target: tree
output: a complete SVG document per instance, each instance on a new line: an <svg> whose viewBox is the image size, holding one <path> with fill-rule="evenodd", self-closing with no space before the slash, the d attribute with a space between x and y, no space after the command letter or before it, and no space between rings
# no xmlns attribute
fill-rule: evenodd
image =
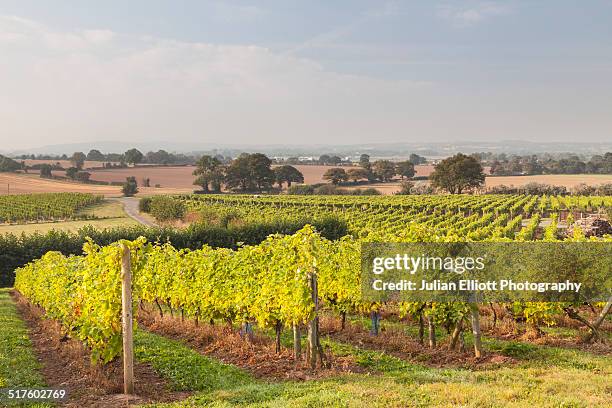
<svg viewBox="0 0 612 408"><path fill-rule="evenodd" d="M409 181L402 181L400 185L401 189L394 194L398 195L411 195L414 187L414 183Z"/></svg>
<svg viewBox="0 0 612 408"><path fill-rule="evenodd" d="M271 188L275 179L275 175L271 167L272 162L267 156L261 153L252 153L248 160L252 178L259 191Z"/></svg>
<svg viewBox="0 0 612 408"><path fill-rule="evenodd" d="M52 166L49 164L42 164L40 167L40 177L43 178L52 178Z"/></svg>
<svg viewBox="0 0 612 408"><path fill-rule="evenodd" d="M0 155L0 172L13 172L22 168L22 165L16 161L7 157Z"/></svg>
<svg viewBox="0 0 612 408"><path fill-rule="evenodd" d="M335 155L330 157L328 163L332 165L337 165L341 163L343 159L338 156Z"/></svg>
<svg viewBox="0 0 612 408"><path fill-rule="evenodd" d="M75 179L81 182L86 183L89 181L91 174L91 173L84 171L78 171L75 176Z"/></svg>
<svg viewBox="0 0 612 408"><path fill-rule="evenodd" d="M482 167L479 161L473 157L461 153L443 160L436 166L430 177L431 182L433 186L445 189L452 194L459 194L468 189L482 186L484 182L485 178Z"/></svg>
<svg viewBox="0 0 612 408"><path fill-rule="evenodd" d="M86 159L87 159L86 155L82 152L75 152L70 159L70 162L74 164L75 167L79 170L83 168Z"/></svg>
<svg viewBox="0 0 612 408"><path fill-rule="evenodd" d="M111 153L110 153L106 155L106 160L109 162L122 162L124 161L124 157L123 154Z"/></svg>
<svg viewBox="0 0 612 408"><path fill-rule="evenodd" d="M263 154L259 153L250 154L244 153L237 158L233 160L226 170L225 182L228 188L233 189L238 189L244 191L261 190L271 188L275 178L274 172L271 168L271 160Z"/></svg>
<svg viewBox="0 0 612 408"><path fill-rule="evenodd" d="M344 181L348 180L348 176L344 169L340 168L330 168L324 173L323 178L323 179L331 181L331 183L335 185L342 181Z"/></svg>
<svg viewBox="0 0 612 408"><path fill-rule="evenodd" d="M223 169L220 161L216 158L208 155L203 155L198 161L196 170L193 171L193 175L198 176L193 184L201 186L203 191L207 193L209 192L209 185L212 185L213 191L220 192L223 179Z"/></svg>
<svg viewBox="0 0 612 408"><path fill-rule="evenodd" d="M226 170L226 175L225 180L226 186L230 189L238 189L244 191L254 190L254 185L252 181L249 166L248 154L244 153L237 158L233 160Z"/></svg>
<svg viewBox="0 0 612 408"><path fill-rule="evenodd" d="M425 157L412 153L414 154L410 154L409 159L410 162L415 165L424 164L428 161L427 160Z"/></svg>
<svg viewBox="0 0 612 408"><path fill-rule="evenodd" d="M347 175L349 179L356 183L360 180L369 178L370 172L366 169L358 167L354 167L356 168L352 168L347 171Z"/></svg>
<svg viewBox="0 0 612 408"><path fill-rule="evenodd" d="M369 170L371 169L370 158L371 157L367 154L361 154L359 162L359 165L363 168Z"/></svg>
<svg viewBox="0 0 612 408"><path fill-rule="evenodd" d="M320 164L324 165L328 164L330 160L330 156L326 154L324 154L320 156L318 161L319 161Z"/></svg>
<svg viewBox="0 0 612 408"><path fill-rule="evenodd" d="M173 158L171 154L164 150L159 150L156 152L151 151L146 154L146 162L153 164L168 164L174 162Z"/></svg>
<svg viewBox="0 0 612 408"><path fill-rule="evenodd" d="M300 183L304 183L304 176L299 170L292 166L288 165L285 165L274 168L275 180L279 185L282 189L282 184L286 182L288 189L293 182Z"/></svg>
<svg viewBox="0 0 612 408"><path fill-rule="evenodd" d="M389 181L395 176L395 167L391 161L387 160L379 160L373 163L372 170L377 178L384 182Z"/></svg>
<svg viewBox="0 0 612 408"><path fill-rule="evenodd" d="M404 161L396 164L396 174L399 174L403 181L404 177L409 178L410 178L414 177L415 173L415 171L414 164L410 161Z"/></svg>
<svg viewBox="0 0 612 408"><path fill-rule="evenodd" d="M132 148L124 153L124 156L126 163L135 165L139 163L143 160L144 156L143 155L138 149L134 148Z"/></svg>
<svg viewBox="0 0 612 408"><path fill-rule="evenodd" d="M129 197L130 197L138 193L137 182L135 177L127 177L122 187L122 192L124 196Z"/></svg>
<svg viewBox="0 0 612 408"><path fill-rule="evenodd" d="M76 179L76 176L79 171L80 170L76 167L71 167L67 169L65 173L68 178L72 179Z"/></svg>
<svg viewBox="0 0 612 408"><path fill-rule="evenodd" d="M87 160L92 161L102 161L106 160L105 156L99 150L93 149L91 150L90 150L86 157Z"/></svg>

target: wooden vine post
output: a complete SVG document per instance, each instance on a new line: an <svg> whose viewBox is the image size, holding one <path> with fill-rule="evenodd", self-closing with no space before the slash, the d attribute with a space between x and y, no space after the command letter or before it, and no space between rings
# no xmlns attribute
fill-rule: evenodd
<svg viewBox="0 0 612 408"><path fill-rule="evenodd" d="M471 320L473 337L474 349L475 357L478 358L482 357L483 351L481 339L481 332L479 316L479 309L477 303L470 303Z"/></svg>
<svg viewBox="0 0 612 408"><path fill-rule="evenodd" d="M122 327L123 349L124 386L124 393L128 395L134 394L133 353L133 318L131 284L132 277L131 270L131 255L129 247L125 244L122 244L122 264L121 268L122 290Z"/></svg>
<svg viewBox="0 0 612 408"><path fill-rule="evenodd" d="M311 273L309 277L312 299L314 303L314 318L309 322L308 331L308 358L311 369L316 369L319 345L318 334L318 286L316 273Z"/></svg>
<svg viewBox="0 0 612 408"><path fill-rule="evenodd" d="M297 364L301 356L301 335L300 330L299 323L295 323L294 325L293 323L293 329L294 351L294 355L296 363Z"/></svg>

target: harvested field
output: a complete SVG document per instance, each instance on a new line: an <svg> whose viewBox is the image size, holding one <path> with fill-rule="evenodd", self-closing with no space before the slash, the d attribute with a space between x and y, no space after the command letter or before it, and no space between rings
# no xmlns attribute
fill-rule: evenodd
<svg viewBox="0 0 612 408"><path fill-rule="evenodd" d="M116 186L104 186L84 184L74 182L46 179L40 178L38 174L28 174L0 173L0 194L23 194L53 192L77 192L110 195L121 195L120 187Z"/></svg>
<svg viewBox="0 0 612 408"><path fill-rule="evenodd" d="M149 178L151 185L160 184L162 188L186 188L193 189L194 187L192 183L195 178L192 174L196 166L166 166L154 167L140 166L138 167L115 169L102 169L90 171L92 180L107 181L124 181L127 176L134 176L140 184L143 178ZM325 183L323 175L327 170L337 166L311 165L294 165L304 176L306 184ZM428 176L433 170L433 166L429 165L420 165L415 167L418 176ZM351 166L343 166L347 171ZM57 175L62 175L60 171Z"/></svg>
<svg viewBox="0 0 612 408"><path fill-rule="evenodd" d="M193 182L195 178L192 173L196 166L140 166L136 167L117 169L100 169L90 171L92 180L112 182L124 181L127 176L134 176L140 184L144 178L150 178L151 187L159 183L162 188L167 188L194 189ZM304 176L305 184L327 183L327 181L323 179L323 175L328 169L339 166L314 165L294 165ZM434 169L434 165L419 165L415 166L416 176L429 176ZM372 186L376 188L385 188L392 185L388 183L383 185L377 184ZM352 166L343 166L346 171ZM61 171L56 175L63 175ZM390 188L394 191L397 187Z"/></svg>
<svg viewBox="0 0 612 408"><path fill-rule="evenodd" d="M490 176L486 178L486 186L490 187L498 185L510 185L519 186L534 182L562 186L570 188L579 184L584 183L588 185L595 185L605 183L612 183L612 175L587 174L565 175L544 175L522 176L498 176L496 177Z"/></svg>
<svg viewBox="0 0 612 408"><path fill-rule="evenodd" d="M192 184L195 178L192 174L194 166L141 166L129 168L89 170L92 180L111 182L124 182L126 178L133 175L141 186L144 178L149 178L151 187L160 184L160 188L147 188L139 187L140 195L189 193L198 188ZM0 173L0 194L6 194L9 183L11 193L60 192L87 192L112 196L120 195L120 188L116 186L104 186L83 184L60 180L40 179L37 173L27 174L18 174ZM605 183L612 183L612 175L581 174L583 175L545 175L523 176L488 176L486 180L486 187L501 185L511 185L518 186L533 182L563 186L570 188L578 184L583 183L594 185ZM297 165L295 166L304 176L306 184L325 183L323 175L331 166L309 165ZM392 194L400 190L400 181L387 183L378 183L356 186L360 188L373 187L385 194ZM417 176L428 176L433 171L434 165L420 165L415 167ZM64 172L58 170L55 175L64 176ZM351 167L344 167L347 171ZM489 171L486 167L485 173Z"/></svg>
<svg viewBox="0 0 612 408"><path fill-rule="evenodd" d="M68 160L51 160L25 159L27 160L14 159L19 162L24 161L26 165L31 166L39 164L58 164L64 168L68 168L74 165ZM102 167L106 162L98 161L85 161L84 165L84 169L94 168L98 167Z"/></svg>
<svg viewBox="0 0 612 408"><path fill-rule="evenodd" d="M107 197L114 197L121 196L121 186L109 186L90 184L86 184L62 180L42 179L36 174L0 173L0 195L11 194L24 194L54 192L77 192L97 194L101 194ZM139 187L140 195L170 194L189 193L193 191L193 185L189 188L156 188L152 187L148 188Z"/></svg>
<svg viewBox="0 0 612 408"><path fill-rule="evenodd" d="M559 186L564 186L569 189L579 184L584 183L588 185L597 185L605 183L612 183L612 175L583 174L579 175L545 175L523 176L488 176L485 181L485 186L488 188L499 185L514 186L521 186L532 182L549 184ZM384 194L393 194L400 190L401 186L400 182L391 182L389 183L378 183L353 187L345 187L350 189L355 188L367 188L372 187ZM417 183L428 183L428 181L417 181Z"/></svg>
<svg viewBox="0 0 612 408"><path fill-rule="evenodd" d="M173 188L194 189L193 182L195 178L192 174L196 166L166 166L154 167L140 166L136 167L117 169L102 169L90 171L92 180L104 181L111 182L124 181L126 177L134 176L140 184L144 178L149 178L152 186L159 184L163 188ZM320 183L325 181L322 177L326 170L334 166L302 165L297 165L296 168L304 174L306 184Z"/></svg>
<svg viewBox="0 0 612 408"><path fill-rule="evenodd" d="M136 167L132 167L116 169L102 169L90 171L92 180L111 182L123 182L127 177L134 176L140 186L144 178L149 178L151 187L158 184L163 188L176 188L187 189L191 191L197 187L192 184L196 177L192 175L195 168L194 166L169 166L157 167L140 166Z"/></svg>

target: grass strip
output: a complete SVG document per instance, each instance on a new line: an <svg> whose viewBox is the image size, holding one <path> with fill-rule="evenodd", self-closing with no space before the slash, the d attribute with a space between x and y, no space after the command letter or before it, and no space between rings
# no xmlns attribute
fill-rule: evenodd
<svg viewBox="0 0 612 408"><path fill-rule="evenodd" d="M38 388L45 387L45 382L40 371L40 364L37 360L24 322L19 316L16 308L9 294L9 288L0 288L0 388ZM31 404L27 406L45 407L50 405L42 404ZM8 402L2 401L0 396L0 406Z"/></svg>
<svg viewBox="0 0 612 408"><path fill-rule="evenodd" d="M134 340L134 350L135 358L142 362L149 363L158 374L168 380L175 391L212 391L222 389L226 390L239 386L252 383L256 381L250 374L234 366L223 363L203 355L180 342L142 330L136 330Z"/></svg>

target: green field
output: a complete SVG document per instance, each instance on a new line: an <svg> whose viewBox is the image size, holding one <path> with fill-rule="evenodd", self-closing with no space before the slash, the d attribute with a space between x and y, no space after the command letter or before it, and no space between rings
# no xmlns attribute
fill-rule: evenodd
<svg viewBox="0 0 612 408"><path fill-rule="evenodd" d="M77 211L76 216L84 219L76 220L70 220L54 222L34 222L6 225L0 223L0 234L5 233L19 234L24 233L28 234L36 232L45 233L51 230L58 230L74 232L85 226L90 225L98 229L138 225L136 221L126 215L120 202L107 200L88 206Z"/></svg>
<svg viewBox="0 0 612 408"><path fill-rule="evenodd" d="M221 236L224 228L257 226L260 220L296 220L306 216L314 220L332 216L347 224L348 234L340 239L328 240L308 226L293 235L275 235L258 244L215 248L204 246L189 250L160 242L150 245L139 239L129 244L134 261L132 285L139 322L135 338L135 359L155 371L167 397L148 404L157 407L426 407L433 406L500 407L607 407L612 397L611 315L602 321L600 341L593 344L582 343L589 328L570 317L569 308L591 323L603 309L604 303L505 302L470 308L463 303L389 301L376 302L361 295L360 249L362 242L481 241L562 242L566 240L589 241L580 231L567 238L559 227L559 220L611 208L612 197L529 196L525 195L369 197L213 196L175 196ZM100 247L87 245L83 257L50 254L17 270L15 286L29 302L45 309L73 339L88 345L97 364L113 364L121 354L120 276L122 247L116 243ZM322 358L308 361L306 327L318 317ZM89 209L89 216L119 216L120 208L108 203ZM254 327L253 342L238 332ZM25 362L23 370L36 373L39 365ZM302 324L301 337L293 338L292 326ZM473 334L473 321L478 320L483 335ZM464 347L450 345L453 331ZM292 352L298 344L303 351L297 359ZM591 238L602 243L612 240L607 236ZM21 320L13 318L8 324L18 328ZM544 226L539 221L545 217L551 221ZM275 351L275 340L280 343L280 352ZM316 293L310 279L317 279ZM483 356L477 348L481 340Z"/></svg>

